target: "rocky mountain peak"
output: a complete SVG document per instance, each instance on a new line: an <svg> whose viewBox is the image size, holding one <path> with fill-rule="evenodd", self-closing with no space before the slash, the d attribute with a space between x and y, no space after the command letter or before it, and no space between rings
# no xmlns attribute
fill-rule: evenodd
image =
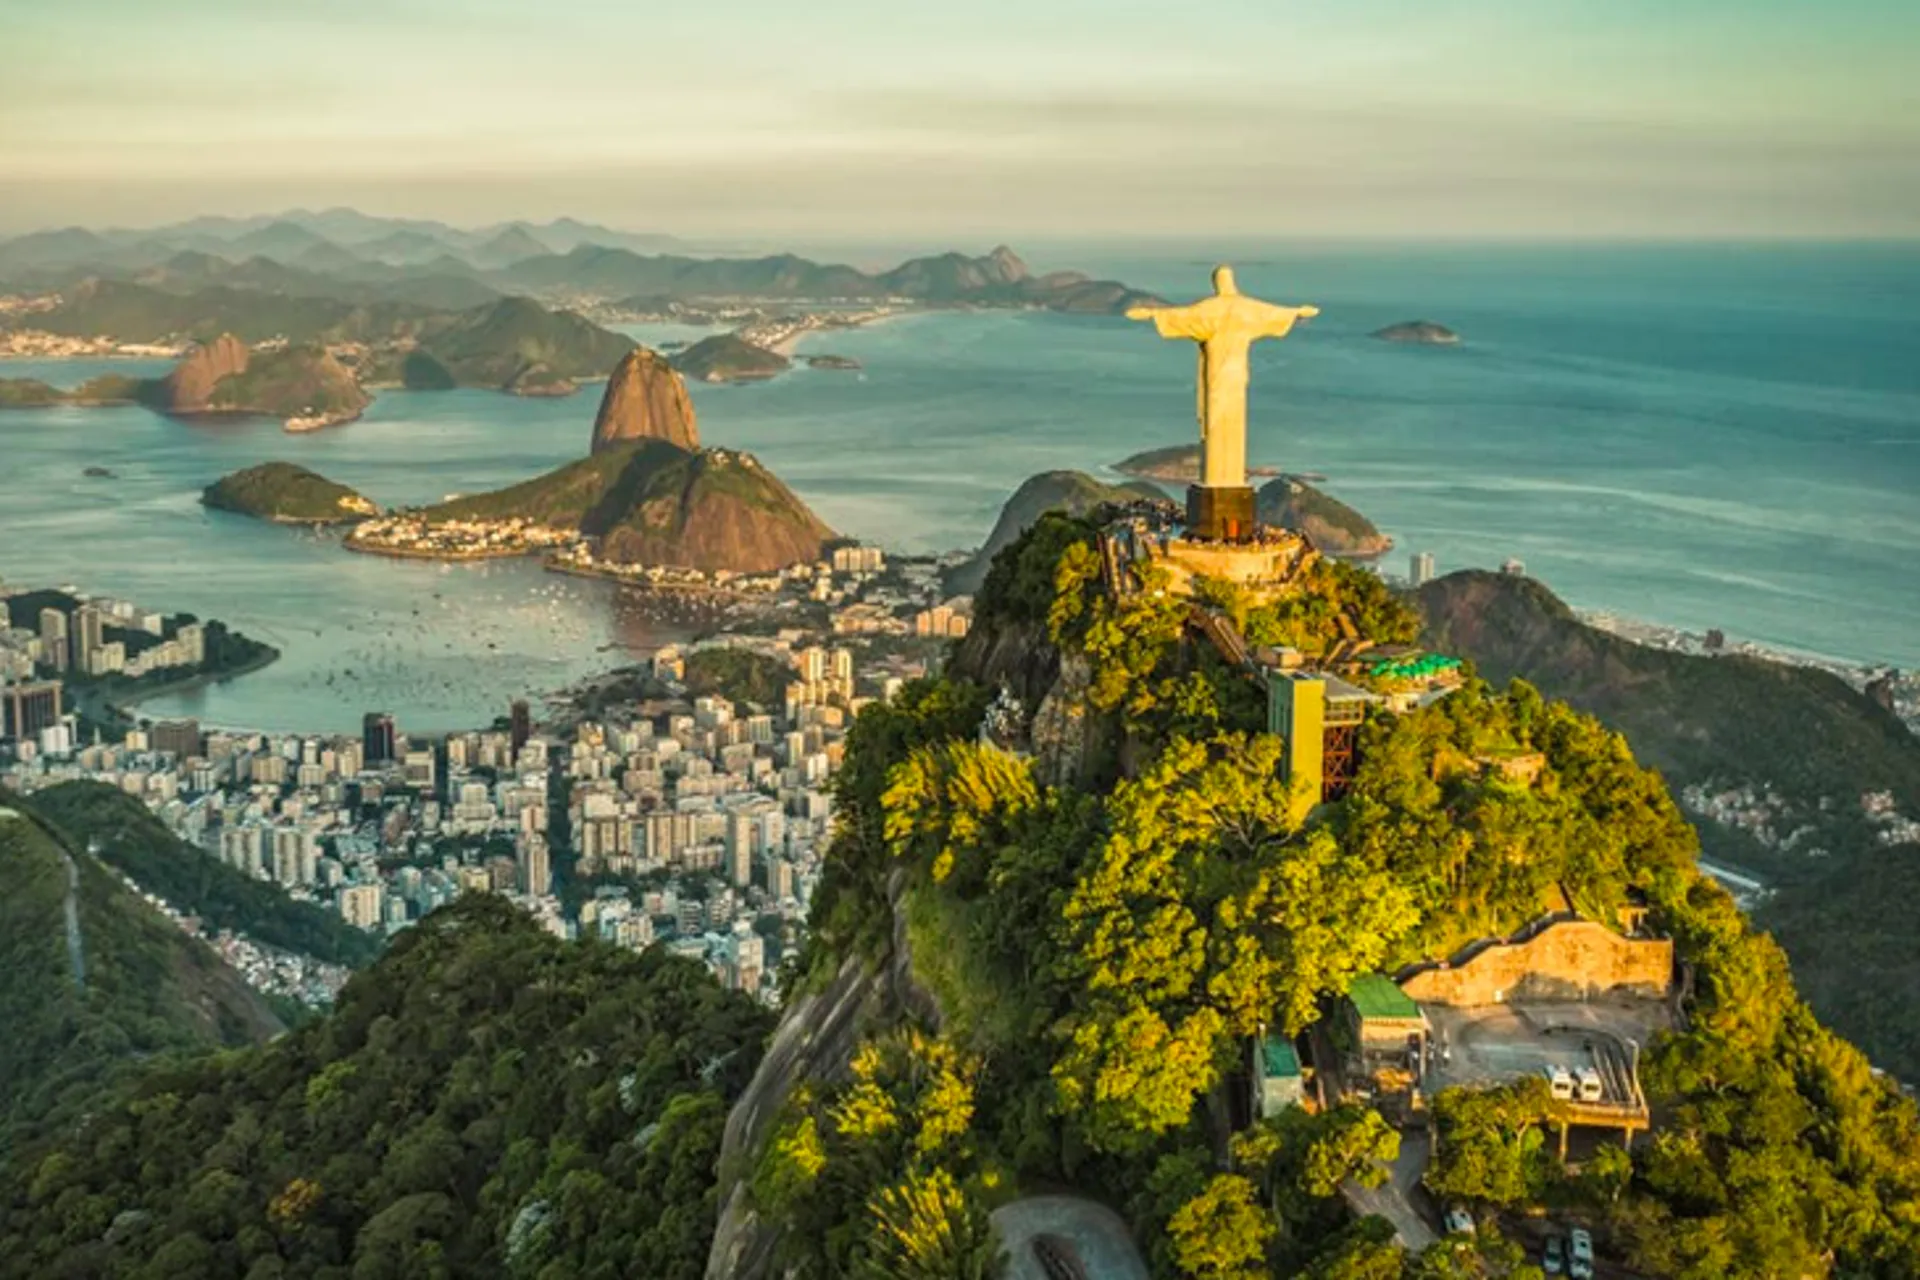
<svg viewBox="0 0 1920 1280"><path fill-rule="evenodd" d="M196 348L162 380L162 402L167 409L177 412L191 412L207 409L215 387L223 379L244 372L248 366L250 355L248 346L230 332Z"/></svg>
<svg viewBox="0 0 1920 1280"><path fill-rule="evenodd" d="M992 250L987 259L994 277L1000 283L1016 283L1027 278L1030 273L1026 264L1009 246L1002 244Z"/></svg>
<svg viewBox="0 0 1920 1280"><path fill-rule="evenodd" d="M660 439L692 452L700 447L696 416L685 382L662 355L641 346L628 353L611 374L594 424L591 451L598 453L610 447L637 440Z"/></svg>

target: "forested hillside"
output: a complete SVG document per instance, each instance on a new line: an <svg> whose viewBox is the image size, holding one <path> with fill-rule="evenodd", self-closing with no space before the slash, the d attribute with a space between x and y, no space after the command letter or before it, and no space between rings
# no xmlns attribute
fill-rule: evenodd
<svg viewBox="0 0 1920 1280"><path fill-rule="evenodd" d="M748 1192L798 1275L989 1275L993 1209L1037 1188L1076 1188L1123 1211L1158 1277L1528 1275L1485 1215L1479 1235L1406 1258L1374 1222L1356 1222L1334 1192L1341 1181L1378 1182L1399 1138L1369 1109L1287 1114L1225 1139L1225 1090L1246 1039L1268 1024L1291 1034L1323 1019L1352 977L1535 918L1556 887L1601 920L1636 894L1695 969L1691 1024L1652 1047L1643 1069L1659 1132L1631 1154L1615 1145L1580 1174L1561 1168L1542 1139L1553 1110L1532 1089L1444 1095L1434 1105L1445 1136L1427 1181L1488 1214L1549 1204L1592 1225L1607 1252L1642 1274L1687 1277L1912 1276L1920 1266L1920 1132L1913 1107L1800 1003L1780 950L1695 869L1696 839L1656 776L1637 764L1626 740L1526 685L1475 685L1415 715L1371 721L1353 796L1305 817L1275 780L1280 751L1234 672L1183 638L1183 607L1149 590L1118 600L1101 590L1090 523L1050 515L997 559L977 602L978 626L949 672L861 716L838 784L842 818L814 918L816 983L852 953L908 965L941 1015L868 1028L844 1075L800 1081L759 1161ZM1066 690L1079 710L1037 709L1031 756L981 743L977 728L1019 645L1055 701ZM1406 629L1405 608L1326 575L1281 609L1245 611L1274 640L1309 641L1338 592L1373 610L1368 632ZM1525 751L1543 758L1530 784L1476 767L1476 759ZM1060 767L1064 746L1081 750L1077 769Z"/></svg>
<svg viewBox="0 0 1920 1280"><path fill-rule="evenodd" d="M366 964L380 952L377 936L347 924L337 913L317 904L292 900L279 886L255 880L173 835L138 799L100 783L75 780L35 793L30 805L47 823L63 832L79 848L91 846L99 858L175 908L193 914L215 930L230 930L262 943L334 963L355 966Z"/></svg>
<svg viewBox="0 0 1920 1280"><path fill-rule="evenodd" d="M755 1067L768 1016L687 960L555 939L505 900L481 895L437 912L404 934L380 963L351 980L333 1013L262 1048L151 1069L123 1099L96 1103L89 1117L0 1171L0 1274L87 1277L352 1277L359 1280L508 1276L691 1279L701 1275L714 1216L715 1163L728 1104Z"/></svg>
<svg viewBox="0 0 1920 1280"><path fill-rule="evenodd" d="M269 1008L209 948L183 934L85 852L85 844L64 841L36 820L17 797L0 790L0 1006L0 1178L35 1136L56 1132L95 1105L102 1091L131 1067L163 1055L262 1042L281 1028ZM0 1273L9 1266L0 1248Z"/></svg>

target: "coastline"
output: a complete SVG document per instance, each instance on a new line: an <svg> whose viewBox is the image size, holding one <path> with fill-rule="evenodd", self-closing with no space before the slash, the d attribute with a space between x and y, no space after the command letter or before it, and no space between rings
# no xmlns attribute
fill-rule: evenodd
<svg viewBox="0 0 1920 1280"><path fill-rule="evenodd" d="M905 308L891 308L870 312L847 313L843 315L832 313L807 313L807 319L819 319L819 323L801 326L771 343L755 343L792 361L796 358L799 345L805 339L837 330L848 330L877 326L897 319L912 312ZM736 331L744 340L753 341L747 334L754 326L748 325Z"/></svg>
<svg viewBox="0 0 1920 1280"><path fill-rule="evenodd" d="M99 706L108 712L130 717L131 709L154 699L184 693L260 671L278 661L283 654L277 647L268 646L265 653L235 667L219 672L204 672L151 686L132 690L130 694L100 695Z"/></svg>
<svg viewBox="0 0 1920 1280"><path fill-rule="evenodd" d="M486 549L456 552L448 551L426 551L358 543L350 535L341 542L343 548L358 553L396 559L455 562L507 559L539 555L538 548L512 549Z"/></svg>

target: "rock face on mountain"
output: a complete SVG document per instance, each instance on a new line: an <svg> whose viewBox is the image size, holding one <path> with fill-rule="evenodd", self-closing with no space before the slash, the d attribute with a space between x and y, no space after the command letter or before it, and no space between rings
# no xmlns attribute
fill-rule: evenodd
<svg viewBox="0 0 1920 1280"><path fill-rule="evenodd" d="M690 451L700 448L695 411L684 381L665 358L643 346L628 352L611 374L595 421L591 446L594 453L632 442L657 439Z"/></svg>
<svg viewBox="0 0 1920 1280"><path fill-rule="evenodd" d="M244 370L217 381L201 411L259 414L285 419L289 430L305 430L346 422L358 417L371 401L350 371L321 346L295 346L253 355Z"/></svg>
<svg viewBox="0 0 1920 1280"><path fill-rule="evenodd" d="M1046 511L1057 509L1080 515L1104 503L1123 503L1145 499L1165 499L1165 493L1147 482L1111 485L1079 471L1062 470L1042 473L1029 478L1009 497L985 543L973 557L950 573L945 581L948 592L971 595L984 581L996 553L1013 542Z"/></svg>
<svg viewBox="0 0 1920 1280"><path fill-rule="evenodd" d="M246 344L229 332L212 341L195 348L159 384L157 406L168 412L188 413L205 411L209 406L215 387L224 379L246 371L251 355Z"/></svg>
<svg viewBox="0 0 1920 1280"><path fill-rule="evenodd" d="M229 333L191 352L173 371L153 386L147 398L154 408L173 414L230 413L259 414L286 419L290 430L304 430L356 419L370 401L352 373L320 345L297 345L256 353Z"/></svg>
<svg viewBox="0 0 1920 1280"><path fill-rule="evenodd" d="M1374 559L1392 549L1394 542L1361 513L1294 476L1281 476L1262 487L1257 496L1257 515L1262 522L1303 533L1325 554L1350 559Z"/></svg>

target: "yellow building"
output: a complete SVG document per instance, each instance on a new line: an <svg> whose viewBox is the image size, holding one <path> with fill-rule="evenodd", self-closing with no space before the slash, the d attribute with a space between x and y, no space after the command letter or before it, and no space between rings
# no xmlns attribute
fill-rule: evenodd
<svg viewBox="0 0 1920 1280"><path fill-rule="evenodd" d="M1268 669L1268 730L1286 743L1281 779L1291 787L1300 781L1311 803L1338 800L1346 795L1357 768L1358 735L1369 706L1380 701L1379 697L1330 674L1285 668Z"/></svg>

